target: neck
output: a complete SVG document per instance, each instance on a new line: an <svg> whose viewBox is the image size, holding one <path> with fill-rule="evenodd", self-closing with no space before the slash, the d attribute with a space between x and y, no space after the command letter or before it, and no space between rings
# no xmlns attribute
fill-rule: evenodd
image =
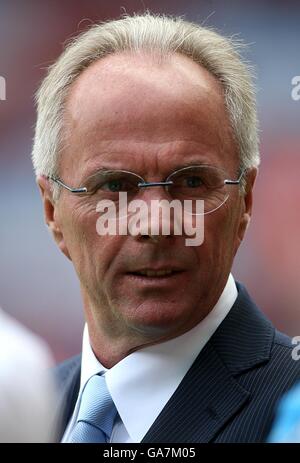
<svg viewBox="0 0 300 463"><path fill-rule="evenodd" d="M84 294L84 301L85 313L88 327L90 343L94 353L97 358L105 368L111 368L133 352L137 351L149 346L165 342L184 334L200 323L208 314L217 302L217 296L208 304L206 300L205 310L194 311L198 317L191 317L183 323L179 321L176 325L170 326L170 324L163 326L148 326L144 327L138 326L130 326L119 318L107 313L105 318L103 307L98 304L93 304L87 294Z"/></svg>
<svg viewBox="0 0 300 463"><path fill-rule="evenodd" d="M134 331L130 333L122 334L111 336L109 332L98 325L87 317L88 328L90 344L95 355L100 362L105 368L109 369L134 352L150 346L168 341L186 333L196 325L181 327L176 330L166 332L158 329L147 331L147 333L143 333L139 331Z"/></svg>

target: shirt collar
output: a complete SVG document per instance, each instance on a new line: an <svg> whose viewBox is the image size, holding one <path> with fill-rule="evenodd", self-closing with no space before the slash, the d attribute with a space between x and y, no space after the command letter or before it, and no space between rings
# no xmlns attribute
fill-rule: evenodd
<svg viewBox="0 0 300 463"><path fill-rule="evenodd" d="M224 319L235 302L237 295L237 289L233 278L230 274L226 285L216 305L211 311L200 323L184 334L168 341L141 349L127 356L109 370L102 366L94 354L90 345L87 324L84 329L80 393L91 376L101 373L105 375L108 388L124 425L133 442L140 442L177 388L198 355L213 334Z"/></svg>

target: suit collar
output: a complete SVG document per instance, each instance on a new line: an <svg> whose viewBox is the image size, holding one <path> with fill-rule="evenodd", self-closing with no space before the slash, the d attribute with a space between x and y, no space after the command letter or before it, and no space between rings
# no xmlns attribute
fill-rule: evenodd
<svg viewBox="0 0 300 463"><path fill-rule="evenodd" d="M58 389L61 393L56 413L58 422L57 441L60 442L74 410L79 391L80 381L81 355L77 355L59 365L54 372L56 379Z"/></svg>
<svg viewBox="0 0 300 463"><path fill-rule="evenodd" d="M274 328L251 299L243 285L237 282L238 294L238 298L230 311L211 340L214 347L220 356L230 372L234 375L242 372L268 360L270 357L274 336Z"/></svg>
<svg viewBox="0 0 300 463"><path fill-rule="evenodd" d="M227 421L251 400L250 392L241 387L236 377L238 373L255 367L269 360L274 333L274 329L257 308L242 285L238 284L239 293L236 302L227 316L198 357L172 397L144 438L142 442L179 442L210 442Z"/></svg>
<svg viewBox="0 0 300 463"><path fill-rule="evenodd" d="M222 427L230 417L242 407L250 397L248 391L244 390L232 376L210 343L208 343L158 418L147 433L142 442L149 443L191 443L195 442L200 443L209 442Z"/></svg>

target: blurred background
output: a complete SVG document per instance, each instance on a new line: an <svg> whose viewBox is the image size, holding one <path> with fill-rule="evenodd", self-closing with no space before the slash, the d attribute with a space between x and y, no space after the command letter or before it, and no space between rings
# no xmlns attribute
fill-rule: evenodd
<svg viewBox="0 0 300 463"><path fill-rule="evenodd" d="M227 35L237 34L250 45L246 58L255 64L257 73L258 105L261 128L261 148L262 162L256 187L253 220L235 262L234 276L245 284L256 301L277 327L290 335L300 335L300 155L300 102L291 99L292 78L300 74L300 1L263 0L248 2L244 1L154 0L109 0L0 0L0 75L6 79L6 101L0 101L0 306L47 340L58 362L80 350L83 321L81 301L77 279L71 265L55 246L44 224L42 208L32 169L30 156L35 116L33 96L48 66L58 57L66 40L96 21L117 18L123 13L141 12L148 8L152 11L176 15L184 15L186 19L212 26Z"/></svg>

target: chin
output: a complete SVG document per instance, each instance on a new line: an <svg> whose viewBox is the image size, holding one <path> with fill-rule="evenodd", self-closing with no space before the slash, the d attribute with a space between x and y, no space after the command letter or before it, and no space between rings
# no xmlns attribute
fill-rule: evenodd
<svg viewBox="0 0 300 463"><path fill-rule="evenodd" d="M188 319L190 322L190 317L187 317L187 313L181 314L178 313L176 318L176 312L173 307L170 311L165 310L161 307L159 313L154 311L153 307L146 312L140 313L138 317L136 315L127 318L127 326L130 326L133 330L149 339L156 339L176 337L189 329L188 324Z"/></svg>

